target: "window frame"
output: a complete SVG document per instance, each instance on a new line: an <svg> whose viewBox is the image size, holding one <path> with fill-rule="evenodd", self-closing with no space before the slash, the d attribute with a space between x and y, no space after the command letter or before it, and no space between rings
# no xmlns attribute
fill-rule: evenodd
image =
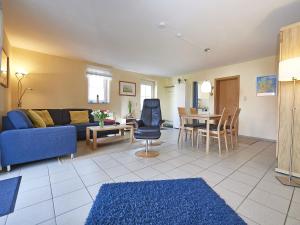
<svg viewBox="0 0 300 225"><path fill-rule="evenodd" d="M106 69L97 67L89 66L88 66L86 70L87 88L87 100L88 104L110 104L111 100L111 87L112 75L110 71ZM103 94L104 94L104 100L99 100L99 101L92 99L90 99L90 88L91 76L98 76L105 80L103 80L103 82L104 88L105 90ZM106 79L106 82L104 82L105 81Z"/></svg>
<svg viewBox="0 0 300 225"><path fill-rule="evenodd" d="M149 86L151 86L151 98L155 98L155 93L156 83L155 81L147 80L142 80L140 84L140 110L142 110L143 106L143 101L141 101L148 98L142 98L142 85Z"/></svg>

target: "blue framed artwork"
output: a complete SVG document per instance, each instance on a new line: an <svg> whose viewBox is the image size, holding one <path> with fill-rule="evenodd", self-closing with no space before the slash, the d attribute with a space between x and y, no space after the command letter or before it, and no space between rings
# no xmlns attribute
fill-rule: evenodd
<svg viewBox="0 0 300 225"><path fill-rule="evenodd" d="M266 76L258 76L256 79L256 92L257 96L276 96L277 94L277 75L270 75Z"/></svg>

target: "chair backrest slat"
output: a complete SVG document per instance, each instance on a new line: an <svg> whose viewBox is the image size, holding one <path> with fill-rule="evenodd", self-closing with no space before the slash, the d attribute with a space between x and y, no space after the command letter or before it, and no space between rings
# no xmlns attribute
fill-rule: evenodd
<svg viewBox="0 0 300 225"><path fill-rule="evenodd" d="M184 122L182 119L182 115L183 116L187 115L186 109L183 107L178 107L178 111L180 123L180 126L183 126Z"/></svg>
<svg viewBox="0 0 300 225"><path fill-rule="evenodd" d="M193 115L198 114L197 109L195 108L190 108L190 113Z"/></svg>
<svg viewBox="0 0 300 225"><path fill-rule="evenodd" d="M236 127L238 120L241 109L242 108L239 108L237 107L231 120L230 127L231 129L235 127Z"/></svg>
<svg viewBox="0 0 300 225"><path fill-rule="evenodd" d="M224 129L226 129L226 126L228 118L229 115L227 110L225 109L227 108L223 108L223 112L222 110L221 116L219 120L218 127L217 126L218 131L220 131L222 126L224 126Z"/></svg>

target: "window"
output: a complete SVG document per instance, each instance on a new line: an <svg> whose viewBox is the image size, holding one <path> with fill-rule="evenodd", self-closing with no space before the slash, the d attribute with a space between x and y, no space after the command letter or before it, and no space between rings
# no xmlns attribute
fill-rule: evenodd
<svg viewBox="0 0 300 225"><path fill-rule="evenodd" d="M86 72L88 81L88 103L94 103L92 104L99 103L109 103L110 101L110 82L112 78L111 74L109 71L100 69L98 68L89 67Z"/></svg>
<svg viewBox="0 0 300 225"><path fill-rule="evenodd" d="M154 97L154 93L155 83L151 81L142 81L141 84L141 91L140 89L141 97L140 96L141 104L141 110L143 107L143 103L144 99L150 99Z"/></svg>

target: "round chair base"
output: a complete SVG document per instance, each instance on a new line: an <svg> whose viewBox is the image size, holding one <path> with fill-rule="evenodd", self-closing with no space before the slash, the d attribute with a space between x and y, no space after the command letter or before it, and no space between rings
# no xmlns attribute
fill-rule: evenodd
<svg viewBox="0 0 300 225"><path fill-rule="evenodd" d="M138 157L147 158L153 158L158 156L159 154L160 153L156 151L152 151L150 150L146 152L145 150L140 150L142 151L138 151L134 154Z"/></svg>

